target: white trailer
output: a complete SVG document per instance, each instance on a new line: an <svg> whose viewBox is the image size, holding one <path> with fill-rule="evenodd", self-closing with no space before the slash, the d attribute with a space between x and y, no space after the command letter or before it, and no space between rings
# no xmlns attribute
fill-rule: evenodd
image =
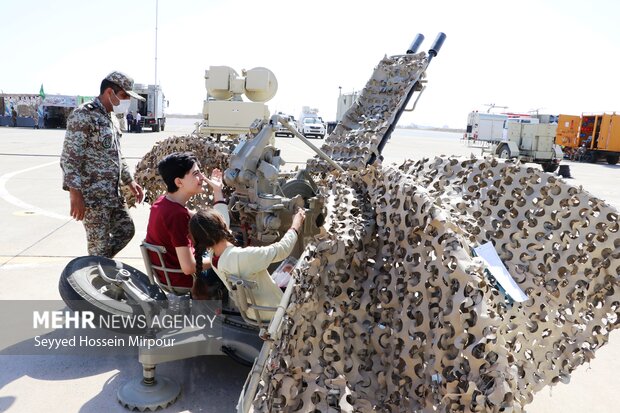
<svg viewBox="0 0 620 413"><path fill-rule="evenodd" d="M512 123L523 124L539 124L539 119L530 115L506 113L499 114L483 113L475 111L469 114L467 124L466 131L464 135L464 140L486 143L497 143L508 139L508 125ZM551 115L539 115L548 117Z"/></svg>
<svg viewBox="0 0 620 413"><path fill-rule="evenodd" d="M464 138L468 143L480 144L483 153L490 152L501 158L509 159L516 158L524 162L531 162L540 164L545 172L552 172L556 170L563 155L560 147L554 144L557 123L551 123L558 118L551 115L542 115L532 116L525 114L506 113L498 114L481 113L474 111L469 114Z"/></svg>
<svg viewBox="0 0 620 413"><path fill-rule="evenodd" d="M497 142L502 140L504 124L509 117L508 115L502 114L497 114L481 113L477 111L469 113L468 117L466 131L463 138L468 141Z"/></svg>
<svg viewBox="0 0 620 413"><path fill-rule="evenodd" d="M559 145L554 144L557 127L557 124L522 123L516 122L508 123L507 135L508 139L494 145L491 150L501 158L509 159L512 158L517 158L524 162L531 162L540 164L545 172L554 172L558 167L560 162L563 157L563 153Z"/></svg>
<svg viewBox="0 0 620 413"><path fill-rule="evenodd" d="M154 132L164 131L166 122L165 113L165 108L169 105L159 85L150 85L136 84L133 90L145 99L145 101L140 101L132 98L129 111L133 113L134 119L138 111L141 116L141 127L149 127Z"/></svg>
<svg viewBox="0 0 620 413"><path fill-rule="evenodd" d="M558 167L564 155L560 146L555 144L555 136L558 125L555 123L538 123L538 119L534 119L536 122L506 122L507 128L506 138L499 142L493 143L489 151L498 156L505 159L517 158L523 162L531 162L540 164L545 172L554 172Z"/></svg>

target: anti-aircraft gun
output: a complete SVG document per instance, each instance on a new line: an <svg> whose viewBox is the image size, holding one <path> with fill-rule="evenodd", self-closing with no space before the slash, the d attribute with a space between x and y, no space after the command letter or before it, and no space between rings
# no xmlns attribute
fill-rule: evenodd
<svg viewBox="0 0 620 413"><path fill-rule="evenodd" d="M276 115L267 121L263 119L255 121L251 128L252 135L241 141L231 155L228 168L224 175L225 183L234 189L232 208L239 216L245 236L254 243L267 244L277 240L288 227L296 207L305 207L307 216L302 236L311 236L317 234L324 220L324 199L312 177L318 172L336 173L345 169L360 169L378 160L383 149L403 112L413 110L424 89L425 71L433 57L437 55L445 39L445 35L441 32L427 54L416 52L425 38L419 33L405 54L387 57L380 62L361 94L357 103L346 112L342 121L319 149L289 124L287 119ZM284 125L292 133L317 153L316 157L308 161L307 168L299 171L294 175L282 173L280 168L284 163L279 150L274 146L273 136L278 124ZM417 91L419 95L411 108L407 109L408 102Z"/></svg>
<svg viewBox="0 0 620 413"><path fill-rule="evenodd" d="M224 179L231 191L231 215L244 239L244 244L262 245L271 243L279 238L289 226L296 207L305 207L307 216L302 238L317 234L323 222L325 200L316 182L318 173L335 173L344 169L361 169L379 159L382 151L403 112L413 110L424 89L426 69L443 44L446 35L441 32L427 53L417 51L425 37L418 35L404 54L386 57L380 61L355 104L345 114L342 120L318 149L282 117L276 116L269 118L269 111L265 103L275 95L278 85L275 75L268 69L261 67L241 71L241 76L232 68L225 66L211 66L205 73L206 98L203 108L204 119L196 128L194 140L183 138L155 149L136 168L136 178L145 187L147 198L153 200L166 189L153 172L159 159L168 153L177 150L190 150L202 156L204 169L216 167L225 170ZM275 147L274 131L281 124L316 152L317 156L307 162L306 168L292 173L286 173L281 169L285 163L279 149ZM191 206L198 207L209 202L203 197L198 197ZM418 95L411 109L406 107L416 91ZM252 102L242 101L243 94ZM233 139L222 139L226 135Z"/></svg>
<svg viewBox="0 0 620 413"><path fill-rule="evenodd" d="M273 145L273 137L280 123L305 142L320 156L338 170L343 170L321 151L313 145L291 125L285 117L274 115L268 122L258 121L252 126L255 136L241 141L232 154L229 163L229 167L224 174L224 182L234 189L231 205L233 210L241 215L242 227L246 229L245 236L260 244L268 244L276 241L291 223L293 214L298 207L306 208L306 219L302 233L303 237L317 234L324 220L323 209L325 199L319 195L317 185L304 169L293 174L281 172L280 167L285 164L280 155L280 150Z"/></svg>
<svg viewBox="0 0 620 413"><path fill-rule="evenodd" d="M263 103L273 96L277 87L274 75L263 67L244 72L241 79L234 70L224 67L212 67L206 72L208 96L205 102L204 119L193 136L172 137L153 148L138 165L135 176L145 189L147 198L152 200L165 191L154 172L158 160L173 151L194 151L206 172L215 167L225 169L224 180L232 191L230 204L232 221L238 223L247 244L259 245L273 242L289 227L292 215L297 207L306 208L306 218L302 235L308 242L319 230L332 239L340 235L327 225L321 228L326 212L339 229L349 223L334 212L333 197L327 198L330 191L323 178L340 173L346 179L346 170L362 169L380 160L381 152L413 94L423 91L425 70L443 43L445 35L440 34L428 53L416 53L423 37L419 34L406 54L386 57L380 61L355 105L349 109L340 123L319 149L312 144L282 117L270 117ZM141 349L140 360L143 365L143 376L140 381L128 383L118 394L122 405L142 410L166 406L175 400L181 389L161 377L155 378L155 367L157 363L204 354L205 348L199 336L193 336L174 348ZM116 270L116 277L107 277L103 269L93 268L89 257L82 257L68 266L61 279L65 297L80 297L87 303L95 303L113 292L113 298L122 304L127 295L120 292L119 287L129 294L140 287L125 282L132 273L120 271L116 262L108 262L106 268ZM282 320L296 284L290 282L268 328L261 329L261 337L265 340L241 395L238 411L247 412L256 393L272 347L282 332ZM291 173L280 171L284 162L272 139L279 122L315 151L318 156L307 161L305 169ZM254 330L240 323L234 314L225 314L221 325L227 328L226 344L214 344L224 353L239 360L251 361L256 353ZM244 123L238 119L248 105L240 101L240 94L249 92L254 98L254 108L245 113ZM153 280L135 273L135 278L144 280L144 299L153 298L147 288L154 287ZM368 208L362 205L366 199L351 199L347 210ZM194 207L209 203L203 196L194 201ZM335 257L331 249L324 249L326 258L331 259ZM232 153L227 150L237 137L239 141ZM185 334L184 330L159 332L163 334ZM355 188L343 184L339 187L351 193ZM235 302L247 306L247 300L235 298ZM235 291L244 284L235 279ZM89 287L77 292L74 285ZM235 139L223 139L224 135L233 135ZM182 306L170 305L171 312ZM147 313L148 302L141 308ZM110 311L107 302L103 311ZM81 282L70 283L77 277ZM93 281L104 284L91 285ZM128 315L134 311L130 306Z"/></svg>
<svg viewBox="0 0 620 413"><path fill-rule="evenodd" d="M309 212L303 232L306 236L316 234L322 222L321 214L323 202L317 195L317 187L309 176L302 171L292 174L283 173L280 169L284 162L275 146L274 136L279 120L283 125L287 120L276 115L269 120L269 111L266 103L276 94L278 85L275 75L268 69L261 67L242 71L241 77L232 68L225 66L211 66L205 73L205 83L208 98L204 101L203 111L204 121L197 126L197 135L219 139L225 135L232 137L232 143L238 144L230 156L229 166L224 175L225 183L233 189L232 199L230 204L246 244L258 245L272 243L280 237L280 229L290 224L293 214L297 207L307 208ZM242 101L242 95L246 96L251 102Z"/></svg>

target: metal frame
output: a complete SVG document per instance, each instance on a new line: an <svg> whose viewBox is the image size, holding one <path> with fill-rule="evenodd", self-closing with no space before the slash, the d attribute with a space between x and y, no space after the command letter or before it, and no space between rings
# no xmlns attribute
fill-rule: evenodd
<svg viewBox="0 0 620 413"><path fill-rule="evenodd" d="M181 269L174 269L163 266L164 261L163 256L167 251L165 247L147 243L146 241L142 241L140 247L147 274L152 284L156 284L165 291L179 295L183 295L190 292L192 288L173 286L170 281L169 274L174 273L181 274L185 274ZM150 251L156 253L158 257L159 261L163 265L156 265L152 262L148 253ZM166 280L166 284L164 284L160 281L156 271L163 273Z"/></svg>
<svg viewBox="0 0 620 413"><path fill-rule="evenodd" d="M230 275L226 277L230 287L230 292L234 301L238 308L243 319L248 325L255 326L264 331L271 321L273 314L277 311L278 307L261 306L256 304L256 300L252 291L257 288L257 283L253 281L244 280L238 277ZM264 312L271 313L269 317L265 317ZM264 332L262 330L259 336L262 336ZM250 316L254 314L255 318Z"/></svg>

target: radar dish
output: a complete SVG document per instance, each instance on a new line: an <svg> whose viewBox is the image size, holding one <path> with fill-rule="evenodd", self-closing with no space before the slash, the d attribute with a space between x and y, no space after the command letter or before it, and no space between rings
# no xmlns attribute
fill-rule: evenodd
<svg viewBox="0 0 620 413"><path fill-rule="evenodd" d="M266 102L275 96L278 88L277 79L272 71L263 67L257 67L246 71L245 90L245 94L248 99L254 102Z"/></svg>
<svg viewBox="0 0 620 413"><path fill-rule="evenodd" d="M226 66L211 66L207 72L205 81L208 94L218 100L228 100L235 94L231 90L231 79L235 79L238 77L238 73L233 68Z"/></svg>

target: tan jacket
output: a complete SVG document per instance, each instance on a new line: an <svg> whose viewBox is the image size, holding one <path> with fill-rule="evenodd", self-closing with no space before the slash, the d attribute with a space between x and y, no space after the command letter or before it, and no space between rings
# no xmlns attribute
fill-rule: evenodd
<svg viewBox="0 0 620 413"><path fill-rule="evenodd" d="M281 290L272 279L267 269L271 263L282 261L290 255L294 248L297 241L297 233L290 229L279 241L268 246L258 247L248 247L244 248L231 246L226 249L219 258L217 268L213 268L216 273L224 282L228 289L227 275L232 275L247 280L256 281L258 285L253 291L257 305L274 307L279 305L283 294ZM227 223L229 219L226 210L224 218ZM252 318L252 314L247 314Z"/></svg>

